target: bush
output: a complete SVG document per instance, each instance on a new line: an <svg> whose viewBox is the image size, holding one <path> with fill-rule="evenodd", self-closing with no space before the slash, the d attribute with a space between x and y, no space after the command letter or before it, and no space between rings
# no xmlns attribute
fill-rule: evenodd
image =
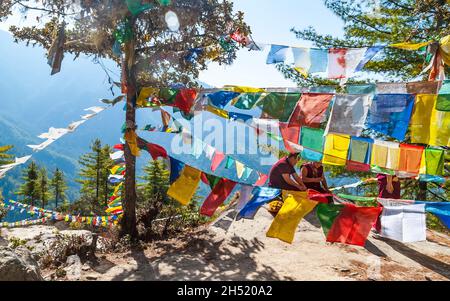
<svg viewBox="0 0 450 301"><path fill-rule="evenodd" d="M85 235L77 236L79 235L62 235L58 234L55 241L53 241L45 251L43 251L40 257L40 263L42 267L59 267L66 263L68 257L72 255L78 255L81 260L91 259L95 256L95 252L96 238L94 237L94 241L89 241Z"/></svg>

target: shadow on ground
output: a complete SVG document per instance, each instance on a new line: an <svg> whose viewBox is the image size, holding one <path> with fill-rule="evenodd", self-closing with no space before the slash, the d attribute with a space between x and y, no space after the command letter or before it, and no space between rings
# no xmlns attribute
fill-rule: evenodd
<svg viewBox="0 0 450 301"><path fill-rule="evenodd" d="M285 277L280 277L273 268L256 262L253 255L264 248L264 244L256 238L249 240L234 236L226 240L216 241L212 240L208 231L184 236L175 240L162 241L154 243L152 250L157 251L157 255L150 255L148 251L140 249L133 249L130 254L138 266L131 269L124 269L119 273L113 276L112 281L131 280L235 280L293 280ZM107 273L112 267L111 262L107 262L103 269L96 269L100 273Z"/></svg>

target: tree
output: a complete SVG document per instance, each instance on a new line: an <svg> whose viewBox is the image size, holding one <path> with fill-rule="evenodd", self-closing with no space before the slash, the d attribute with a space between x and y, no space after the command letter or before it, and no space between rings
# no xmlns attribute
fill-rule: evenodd
<svg viewBox="0 0 450 301"><path fill-rule="evenodd" d="M0 169L2 165L4 165L12 163L12 159L13 155L5 153L8 152L11 148L12 150L13 146L9 145L5 146L0 146ZM2 189L0 189L0 199L2 199L3 198L2 193Z"/></svg>
<svg viewBox="0 0 450 301"><path fill-rule="evenodd" d="M55 201L55 208L58 208L58 202L66 200L66 195L65 193L67 189L67 186L65 181L64 174L62 171L57 168L56 169L50 182L50 188L53 194L53 198Z"/></svg>
<svg viewBox="0 0 450 301"><path fill-rule="evenodd" d="M420 43L432 40L437 41L441 38L450 34L450 4L444 0L381 0L377 1L329 0L324 0L325 5L344 21L344 38L337 38L330 35L321 35L312 27L301 30L293 28L291 30L298 38L313 42L314 46L321 48L344 47L362 47L379 44L387 45L402 42ZM366 71L380 73L389 79L394 80L400 79L406 81L416 79L425 67L426 59L423 52L409 51L393 48L384 48L384 55L380 55L365 66ZM305 78L289 66L280 64L278 68L286 77L294 81L300 86L306 87L320 85L335 85L338 91L341 89L336 81L325 79L310 75ZM427 182L419 182L419 185L414 185L414 181L407 181L402 185L404 194L411 198L415 197L421 200L425 200L431 195L431 200L440 200L438 193L427 188ZM332 176L352 176L344 168L336 167L330 167ZM349 83L365 83L375 81L370 78L363 80L349 80ZM390 138L379 134L377 138L387 140ZM369 173L361 173L360 176L371 177ZM367 135L378 135L367 130ZM450 71L446 65L446 74Z"/></svg>
<svg viewBox="0 0 450 301"><path fill-rule="evenodd" d="M0 146L0 167L7 164L12 163L12 161L13 155L5 153L7 152L13 148L13 146L9 145L5 145L7 146Z"/></svg>
<svg viewBox="0 0 450 301"><path fill-rule="evenodd" d="M44 208L51 196L49 189L49 181L47 171L44 167L39 170L39 177L38 181L39 185L39 191L40 197L42 204L42 208Z"/></svg>
<svg viewBox="0 0 450 301"><path fill-rule="evenodd" d="M144 171L145 175L141 178L146 182L143 186L144 192L144 197L146 200L151 199L157 199L161 201L161 203L167 203L169 199L166 193L169 187L169 171L166 162L162 160L151 160L148 165L144 167Z"/></svg>
<svg viewBox="0 0 450 301"><path fill-rule="evenodd" d="M135 106L137 95L143 86L167 87L178 82L187 87L195 87L199 71L207 68L206 62L213 60L221 64L231 63L235 56L237 47L233 47L224 38L235 32L245 35L249 33L249 29L243 20L243 12L234 13L232 3L227 0L185 0L169 1L144 1L143 7L140 0L80 1L64 0L42 1L40 5L34 6L25 0L4 0L0 9L0 19L5 19L15 10L21 9L25 15L32 10L41 15L37 19L41 26L19 28L13 25L10 29L16 39L50 49L53 41L53 35L59 29L63 29L63 22L70 24L70 29L64 29L66 41L63 45L64 52L71 53L77 56L81 54L93 55L97 58L109 58L120 64L120 57L114 53L113 48L117 50L117 41L124 54L122 73L126 79L126 87L123 91L127 95L126 114L127 131L135 131ZM127 142L125 147L126 170L124 212L122 223L122 234L137 235L135 210L136 204L135 159ZM191 54L193 49L202 49L193 60L188 61L184 58ZM169 31L165 18L173 25L181 25L179 30L174 26Z"/></svg>
<svg viewBox="0 0 450 301"><path fill-rule="evenodd" d="M90 204L90 210L97 211L107 206L108 196L112 189L108 184L108 179L113 163L109 157L111 148L107 145L102 147L100 139L95 139L91 145L92 152L87 153L81 156L79 162L82 167L79 174L80 178L76 181L82 184L81 193L81 198L87 200Z"/></svg>
<svg viewBox="0 0 450 301"><path fill-rule="evenodd" d="M20 190L16 193L24 197L25 201L29 202L33 207L36 201L40 198L41 195L39 179L39 167L33 160L24 171L22 179L24 182L19 189Z"/></svg>

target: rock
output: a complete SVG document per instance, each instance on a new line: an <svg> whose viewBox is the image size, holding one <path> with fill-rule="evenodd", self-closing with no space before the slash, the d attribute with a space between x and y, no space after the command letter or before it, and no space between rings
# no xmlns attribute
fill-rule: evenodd
<svg viewBox="0 0 450 301"><path fill-rule="evenodd" d="M350 269L345 268L341 268L340 271L341 272L350 272Z"/></svg>
<svg viewBox="0 0 450 301"><path fill-rule="evenodd" d="M348 275L353 277L355 276L358 276L360 274L358 272L354 272Z"/></svg>
<svg viewBox="0 0 450 301"><path fill-rule="evenodd" d="M67 265L64 269L66 272L66 276L69 281L73 281L80 280L81 275L82 267L81 261L78 255L72 255L67 258L66 265Z"/></svg>
<svg viewBox="0 0 450 301"><path fill-rule="evenodd" d="M86 278L86 280L97 280L98 278L98 276L94 275L87 275Z"/></svg>
<svg viewBox="0 0 450 301"><path fill-rule="evenodd" d="M0 247L0 281L42 281L44 280L41 274L38 264L31 254L26 248L20 247L14 250L7 247Z"/></svg>
<svg viewBox="0 0 450 301"><path fill-rule="evenodd" d="M87 271L91 269L91 267L87 264L86 263L84 264L83 265L81 269L83 270L81 271Z"/></svg>

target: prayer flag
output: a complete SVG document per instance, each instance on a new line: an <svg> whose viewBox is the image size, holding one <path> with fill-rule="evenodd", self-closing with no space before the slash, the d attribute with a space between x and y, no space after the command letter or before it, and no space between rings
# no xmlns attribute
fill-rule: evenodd
<svg viewBox="0 0 450 301"><path fill-rule="evenodd" d="M138 145L138 137L135 131L133 130L127 130L124 137L131 151L132 155L136 157L140 155L140 153Z"/></svg>
<svg viewBox="0 0 450 301"><path fill-rule="evenodd" d="M317 204L317 202L309 200L307 192L293 191L283 191L282 194L284 201L283 205L273 221L266 235L267 237L276 238L288 243L292 243L297 228L302 218L311 212Z"/></svg>
<svg viewBox="0 0 450 301"><path fill-rule="evenodd" d="M234 188L236 184L235 182L225 179L221 179L217 185L214 188L203 204L199 212L203 215L211 217L220 205L222 205L231 193Z"/></svg>
<svg viewBox="0 0 450 301"><path fill-rule="evenodd" d="M318 129L306 127L301 127L301 136L300 143L304 148L301 154L302 158L306 160L317 161L321 161L323 154L322 155L324 139L323 135L324 133L323 129Z"/></svg>
<svg viewBox="0 0 450 301"><path fill-rule="evenodd" d="M371 229L383 209L380 207L358 207L352 204L326 204L322 203L317 206L317 216L322 226L327 242L335 242L352 245L364 246Z"/></svg>
<svg viewBox="0 0 450 301"><path fill-rule="evenodd" d="M419 174L422 156L425 147L406 144L400 144L400 154L399 165L398 169L405 172L415 174Z"/></svg>
<svg viewBox="0 0 450 301"><path fill-rule="evenodd" d="M400 152L399 144L394 142L375 140L372 148L371 165L379 167L393 170L397 170L399 162Z"/></svg>
<svg viewBox="0 0 450 301"><path fill-rule="evenodd" d="M291 48L287 46L279 45L272 45L269 53L267 59L266 63L269 64L284 63L287 58L288 55Z"/></svg>
<svg viewBox="0 0 450 301"><path fill-rule="evenodd" d="M349 150L347 165L347 169L351 171L359 171L366 172L370 170L370 164L372 148L373 140L368 138L355 137L351 137L351 140Z"/></svg>
<svg viewBox="0 0 450 301"><path fill-rule="evenodd" d="M223 109L227 104L240 95L240 93L229 91L220 91L207 95L209 99L211 104L218 108Z"/></svg>
<svg viewBox="0 0 450 301"><path fill-rule="evenodd" d="M274 119L278 119L282 122L287 122L289 119L295 107L301 96L301 93L269 93L263 100L258 103L258 106L261 107L262 111Z"/></svg>
<svg viewBox="0 0 450 301"><path fill-rule="evenodd" d="M367 127L373 130L400 140L404 140L410 121L415 99L414 95L406 94L377 94L374 98L369 113Z"/></svg>
<svg viewBox="0 0 450 301"><path fill-rule="evenodd" d="M198 92L194 89L181 89L177 95L176 95L174 103L174 106L178 108L183 112L187 114L189 113L193 105L198 94Z"/></svg>
<svg viewBox="0 0 450 301"><path fill-rule="evenodd" d="M168 191L167 190L167 195L171 197L179 202L183 205L187 205L192 198L197 188L200 181L201 173L200 171L189 166L185 165L183 169L181 174L175 182L171 184Z"/></svg>
<svg viewBox="0 0 450 301"><path fill-rule="evenodd" d="M366 64L377 54L382 50L383 50L385 46L372 46L367 49L358 65L355 70L355 72L357 72L361 71Z"/></svg>
<svg viewBox="0 0 450 301"><path fill-rule="evenodd" d="M294 65L296 70L306 77L307 77L309 73L325 72L327 70L328 62L328 51L324 49L304 48L292 48L294 59Z"/></svg>
<svg viewBox="0 0 450 301"><path fill-rule="evenodd" d="M425 151L425 158L426 174L429 175L435 175L442 176L444 172L444 150L440 149L431 148L427 148Z"/></svg>
<svg viewBox="0 0 450 301"><path fill-rule="evenodd" d="M294 110L289 120L289 126L306 126L315 128L320 126L320 124L324 122L324 117L330 103L334 96L333 94L326 94L308 93L304 93L296 105Z"/></svg>
<svg viewBox="0 0 450 301"><path fill-rule="evenodd" d="M333 79L338 79L345 78L346 76L346 57L347 49L343 48L340 49L336 48L331 48L329 49L328 58L328 78Z"/></svg>
<svg viewBox="0 0 450 301"><path fill-rule="evenodd" d="M403 242L409 242L426 241L426 225L425 204L410 204L412 205L383 206L383 211L381 217L381 236Z"/></svg>
<svg viewBox="0 0 450 301"><path fill-rule="evenodd" d="M253 195L251 199L244 207L239 213L239 217L247 219L253 219L257 211L260 207L276 198L281 194L281 190L272 188L264 187L255 187L253 190Z"/></svg>
<svg viewBox="0 0 450 301"><path fill-rule="evenodd" d="M360 136L363 131L369 108L371 95L345 95L341 94L336 96L329 120L326 132L343 133L353 136Z"/></svg>
<svg viewBox="0 0 450 301"><path fill-rule="evenodd" d="M171 157L170 158L170 184L172 184L179 178L182 171L185 165L184 163Z"/></svg>
<svg viewBox="0 0 450 301"><path fill-rule="evenodd" d="M241 179L244 173L245 165L240 162L236 160L235 162L237 174L237 176L240 180ZM229 156L228 158L230 158Z"/></svg>
<svg viewBox="0 0 450 301"><path fill-rule="evenodd" d="M221 163L225 158L225 154L217 150L216 150L214 154L214 156L212 160L211 166L211 170L214 172L215 172Z"/></svg>
<svg viewBox="0 0 450 301"><path fill-rule="evenodd" d="M444 80L441 88L439 92L437 101L436 106L436 110L441 111L450 111L450 80Z"/></svg>
<svg viewBox="0 0 450 301"><path fill-rule="evenodd" d="M242 93L237 99L236 97L236 101L234 104L235 107L239 109L248 110L252 109L258 102L263 100L268 94L266 93Z"/></svg>
<svg viewBox="0 0 450 301"><path fill-rule="evenodd" d="M326 136L326 139L324 149L324 153L322 162L325 164L341 166L345 166L346 164L350 142L350 136L346 135L330 134Z"/></svg>

